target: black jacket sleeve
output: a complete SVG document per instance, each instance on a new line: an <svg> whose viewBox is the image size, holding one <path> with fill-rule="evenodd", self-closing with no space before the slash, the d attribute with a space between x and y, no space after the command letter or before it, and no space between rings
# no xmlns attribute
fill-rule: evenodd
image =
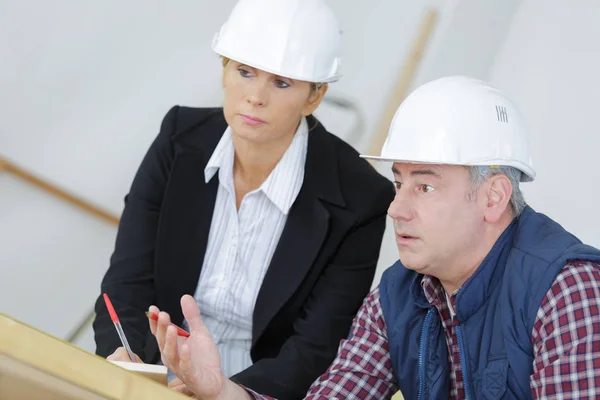
<svg viewBox="0 0 600 400"><path fill-rule="evenodd" d="M119 225L114 252L110 260L110 266L101 283L101 293L107 293L122 324L132 350L144 360L143 350L149 331L149 324L144 313L155 300L154 277L154 255L161 205L174 155L171 137L175 130L175 123L179 107L175 106L164 117L158 136L151 145L136 174L129 192L125 198L125 206ZM98 355L108 357L121 343L109 316L101 294L97 300L95 306L96 317L93 324Z"/></svg>

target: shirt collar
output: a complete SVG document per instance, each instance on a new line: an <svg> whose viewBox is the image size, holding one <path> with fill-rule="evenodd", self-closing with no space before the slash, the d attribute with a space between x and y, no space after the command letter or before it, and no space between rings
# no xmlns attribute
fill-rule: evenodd
<svg viewBox="0 0 600 400"><path fill-rule="evenodd" d="M304 174L308 143L308 121L303 117L288 148L278 163L258 190L262 191L283 214L287 215L296 198L303 184ZM228 127L216 147L204 170L205 182L208 183L219 170L219 181L227 187L228 183L233 184L233 171L234 147L230 127Z"/></svg>
<svg viewBox="0 0 600 400"><path fill-rule="evenodd" d="M287 215L299 192L303 183L308 141L308 126L306 118L302 118L292 141L290 145L272 172L261 186L262 190L268 197L280 210L283 214Z"/></svg>
<svg viewBox="0 0 600 400"><path fill-rule="evenodd" d="M456 291L450 295L446 291L440 281L435 277L428 275L424 275L421 281L421 285L426 298L429 304L435 307L439 310L442 310L447 307L453 320L455 316L455 300L460 288L456 289Z"/></svg>
<svg viewBox="0 0 600 400"><path fill-rule="evenodd" d="M234 151L233 143L231 135L231 128L228 126L218 143L204 170L205 179L205 183L208 183L220 169L226 169L230 170L230 174L232 174Z"/></svg>
<svg viewBox="0 0 600 400"><path fill-rule="evenodd" d="M426 298L429 304L433 306L445 301L445 291L443 287L438 279L432 276L428 275L424 275L421 281L421 285Z"/></svg>

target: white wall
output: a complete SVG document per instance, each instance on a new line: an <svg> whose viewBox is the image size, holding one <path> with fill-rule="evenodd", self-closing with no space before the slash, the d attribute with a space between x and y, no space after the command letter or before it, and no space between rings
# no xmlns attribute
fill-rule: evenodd
<svg viewBox="0 0 600 400"><path fill-rule="evenodd" d="M67 189L86 198L119 215L123 199L140 160L156 134L163 114L174 104L213 106L221 102L219 61L210 49L211 39L235 1L181 0L177 2L106 0L102 2L5 0L0 9L0 153ZM0 310L58 336L65 336L91 305L99 290L99 280L107 266L114 239L115 228L97 221L8 176L0 174ZM355 146L364 150L410 47L426 3L390 0L357 1L329 0L344 29L344 79L331 86L331 93L351 98L359 104L365 117L365 135ZM548 98L535 98L535 92L515 90L535 78L508 71L521 56L513 50L524 32L510 25L515 10L527 9L519 0L485 3L478 0L450 0L430 3L441 9L442 19L415 83L420 83L450 73L464 73L486 79L492 77L514 93L525 106ZM344 137L349 127L347 115L326 107L319 113L328 128ZM379 272L398 258L389 230L383 242ZM536 184L540 194L557 192L555 182L541 179ZM571 220L585 220L593 209L590 202L576 210ZM79 344L90 351L94 348L89 330ZM573 187L575 193L594 185L589 178L587 184ZM593 118L585 116L581 123L593 123ZM509 27L512 35L502 48ZM587 152L593 143L586 135ZM544 113L537 107L532 118ZM503 55L494 63L500 47ZM565 24L576 25L578 21L568 20ZM389 177L388 165L381 169ZM534 204L534 193L527 193ZM575 228L583 232L583 224ZM32 300L38 294L42 300Z"/></svg>
<svg viewBox="0 0 600 400"><path fill-rule="evenodd" d="M600 56L598 41L600 34L600 3L593 0L581 0L569 3L558 0L525 1L516 14L504 45L499 53L493 69L492 81L509 93L522 110L532 131L532 143L534 162L538 175L536 182L523 184L524 193L530 205L560 222L566 228L590 244L600 248L600 238L598 202L600 198L600 169L598 165L600 150L599 120L600 96Z"/></svg>
<svg viewBox="0 0 600 400"><path fill-rule="evenodd" d="M42 329L55 336L66 337L72 330L76 322L82 319L88 314L99 291L99 282L106 267L107 258L114 240L115 228L68 205L9 175L0 173L0 312L12 316Z"/></svg>

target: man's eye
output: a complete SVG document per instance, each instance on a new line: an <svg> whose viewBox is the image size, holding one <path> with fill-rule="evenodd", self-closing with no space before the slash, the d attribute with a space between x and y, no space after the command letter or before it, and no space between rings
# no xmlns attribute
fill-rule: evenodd
<svg viewBox="0 0 600 400"><path fill-rule="evenodd" d="M435 190L436 189L432 186L427 184L423 184L422 186L421 184L420 190L425 193L428 193Z"/></svg>

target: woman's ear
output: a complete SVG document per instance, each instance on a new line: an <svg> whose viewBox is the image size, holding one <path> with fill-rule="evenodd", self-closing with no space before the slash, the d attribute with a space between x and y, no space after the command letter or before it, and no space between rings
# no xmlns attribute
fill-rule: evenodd
<svg viewBox="0 0 600 400"><path fill-rule="evenodd" d="M320 104L328 89L328 84L324 84L317 88L311 88L311 92L308 98L305 106L301 114L305 117L313 113Z"/></svg>

